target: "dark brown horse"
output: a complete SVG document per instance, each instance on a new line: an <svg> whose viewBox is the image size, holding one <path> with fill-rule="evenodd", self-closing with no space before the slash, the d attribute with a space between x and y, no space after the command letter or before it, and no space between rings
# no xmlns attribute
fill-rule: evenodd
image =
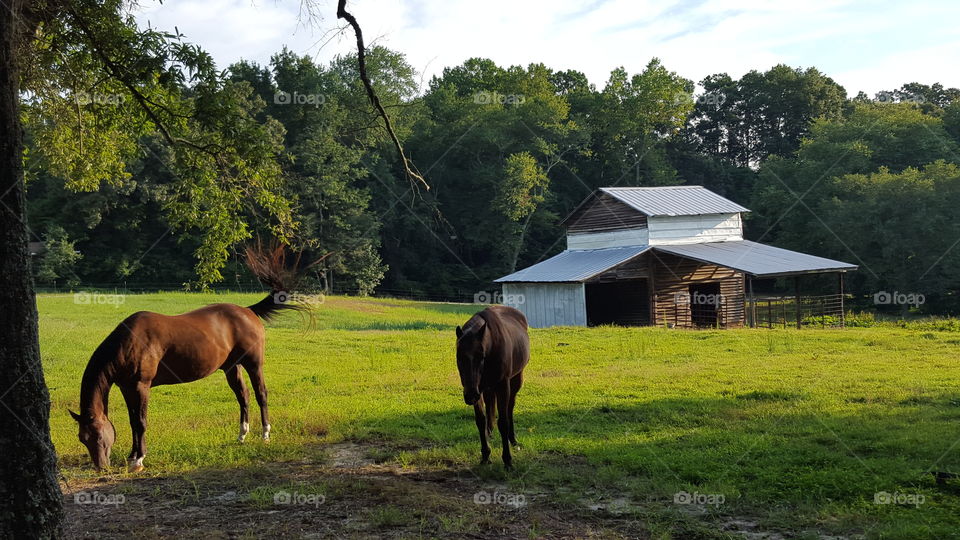
<svg viewBox="0 0 960 540"><path fill-rule="evenodd" d="M488 438L492 437L493 425L499 408L497 423L502 441L502 458L506 469L512 469L511 445L518 446L514 425L514 408L516 396L523 383L523 371L529 360L530 349L527 320L521 312L513 308L497 305L486 308L471 317L463 327L456 327L457 343L457 364L463 389L465 404L474 406L475 418L481 441L482 464L489 463L490 449Z"/></svg>
<svg viewBox="0 0 960 540"><path fill-rule="evenodd" d="M247 371L260 409L264 440L269 440L270 430L266 386L263 373L264 353L264 327L261 320L268 320L282 310L304 310L305 306L287 303L285 296L294 283L295 271L287 271L284 251L281 245L268 251L251 248L246 252L248 266L263 283L271 287L271 293L258 303L247 307L223 303L210 305L181 315L171 316L148 312L135 313L124 320L95 350L83 374L80 395L80 413L70 413L79 424L79 439L87 448L96 468L103 469L110 464L110 451L115 439L115 429L108 416L108 399L112 385L119 387L126 403L133 435L133 444L127 463L131 472L142 471L146 447L144 438L150 389L155 386L196 381L222 369L240 405L240 430L238 440L242 443L249 429L248 410L249 395L241 373L241 367Z"/></svg>

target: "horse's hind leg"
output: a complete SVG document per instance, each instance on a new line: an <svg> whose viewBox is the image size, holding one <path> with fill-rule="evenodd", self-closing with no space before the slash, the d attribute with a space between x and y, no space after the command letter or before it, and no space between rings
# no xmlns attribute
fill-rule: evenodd
<svg viewBox="0 0 960 540"><path fill-rule="evenodd" d="M269 417L267 401L267 390L263 374L263 362L261 357L252 359L250 362L245 362L244 366L250 378L260 410L263 430L263 441L269 441L271 427L269 421Z"/></svg>
<svg viewBox="0 0 960 540"><path fill-rule="evenodd" d="M517 394L522 386L523 380L523 374L522 371L512 378L510 385L510 395L507 414L509 419L509 427L510 443L516 447L520 447L515 434L514 415L514 408Z"/></svg>
<svg viewBox="0 0 960 540"><path fill-rule="evenodd" d="M125 401L128 409L128 414L132 432L132 450L128 457L128 471L133 472L139 472L144 469L143 462L146 450L145 435L150 384L145 382L141 382L133 386L120 386Z"/></svg>
<svg viewBox="0 0 960 540"><path fill-rule="evenodd" d="M249 394L248 390L244 382L240 366L236 364L225 370L226 379L230 387L234 392L240 407L240 428L238 438L238 442L244 442L246 436L249 431L249 418L248 414Z"/></svg>
<svg viewBox="0 0 960 540"><path fill-rule="evenodd" d="M496 389L497 407L500 412L497 423L501 438L502 444L502 457L505 469L509 470L512 469L512 459L510 447L510 434L509 405L511 391L510 384L510 380L505 380L500 383Z"/></svg>

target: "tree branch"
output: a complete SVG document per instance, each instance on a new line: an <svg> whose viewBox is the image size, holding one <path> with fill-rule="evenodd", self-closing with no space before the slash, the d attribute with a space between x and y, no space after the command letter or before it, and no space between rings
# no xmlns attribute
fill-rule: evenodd
<svg viewBox="0 0 960 540"><path fill-rule="evenodd" d="M416 187L418 182L429 191L430 187L422 176L415 170L415 166L407 157L397 136L394 131L388 115L375 92L366 70L365 49L361 29L355 17L346 10L346 0L338 0L337 18L346 20L354 30L357 42L359 74L371 102L379 114L383 118L386 130L399 154L407 177Z"/></svg>

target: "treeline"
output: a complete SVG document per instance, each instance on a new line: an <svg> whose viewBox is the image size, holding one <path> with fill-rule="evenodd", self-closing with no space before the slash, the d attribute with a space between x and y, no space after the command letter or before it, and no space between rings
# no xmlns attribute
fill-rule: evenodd
<svg viewBox="0 0 960 540"><path fill-rule="evenodd" d="M639 74L616 69L600 89L576 71L557 71L540 64L504 67L481 58L445 70L420 90L417 75L401 54L379 47L369 51L370 75L407 151L432 189L419 188L405 178L357 76L355 58L343 57L325 66L283 50L266 67L242 61L227 68L228 80L251 88L249 111L277 137L284 202L292 205L296 226L291 239L296 246L318 253L332 252L316 273L318 287L366 294L378 289L424 296L457 298L490 288L493 279L556 253L566 247L559 221L596 187L700 184L753 209L746 222L747 238L859 264L847 285L864 298L880 291L924 294L924 311L955 312L960 276L960 89L913 83L872 96L847 97L846 90L819 70L778 66L734 79L726 74L710 75L696 85L652 59ZM38 162L32 164L28 182L29 224L48 249L35 265L37 283L67 285L116 283L173 285L193 282L201 232L175 228L165 199L174 183L162 146L145 134L141 151L125 165L126 173L91 192L75 193ZM223 273L225 283L250 281L232 258ZM267 227L250 233L269 235Z"/></svg>

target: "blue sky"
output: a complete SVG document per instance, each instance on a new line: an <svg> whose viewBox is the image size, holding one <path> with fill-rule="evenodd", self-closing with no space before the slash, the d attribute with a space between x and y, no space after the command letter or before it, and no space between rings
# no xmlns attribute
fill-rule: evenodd
<svg viewBox="0 0 960 540"><path fill-rule="evenodd" d="M843 85L851 96L862 90L871 94L914 81L960 87L960 2L948 0L918 3L827 0L792 1L714 0L647 1L641 0L487 0L356 0L348 3L369 39L406 54L409 61L425 79L470 57L488 57L502 65L542 62L554 69L574 69L584 72L593 84L602 87L612 69L622 65L631 73L640 71L652 56L659 57L668 68L696 82L712 73L726 72L737 78L750 69L765 70L780 62L796 67L815 66ZM167 0L163 3L143 3L137 19L163 29L178 28L188 39L205 47L223 67L241 58L264 63L284 46L324 62L354 46L352 33L337 32L336 0L317 0L323 19L305 22L299 15L299 0Z"/></svg>

